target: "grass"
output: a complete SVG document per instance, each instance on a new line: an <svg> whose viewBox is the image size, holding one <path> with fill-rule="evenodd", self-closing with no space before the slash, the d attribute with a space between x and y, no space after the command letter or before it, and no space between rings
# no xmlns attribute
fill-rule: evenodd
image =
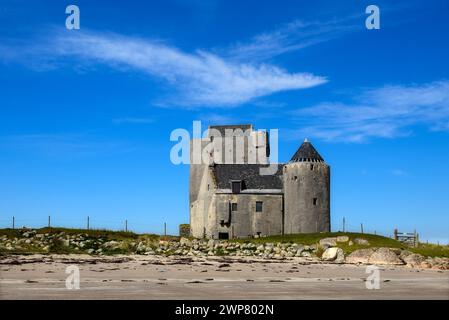
<svg viewBox="0 0 449 320"><path fill-rule="evenodd" d="M449 258L449 245L444 245L428 244L420 243L418 247L414 248L410 248L409 251L420 254L425 256L438 257L445 257Z"/></svg>
<svg viewBox="0 0 449 320"><path fill-rule="evenodd" d="M346 255L356 250L361 249L375 247L384 247L405 249L409 251L431 257L449 257L449 246L422 243L416 248L412 248L400 242L390 238L379 235L343 232L332 232L328 233L317 233L286 235L273 236L254 239L238 239L229 241L243 243L249 242L258 244L271 242L296 243L307 245L318 244L320 239L328 237L347 236L354 242L354 239L361 238L368 240L370 244L367 246L355 244L349 246L348 242L342 243L338 243L338 247L342 248ZM48 228L32 229L41 234L58 234L62 232L68 235L87 235L86 239L101 239L101 241L123 241L123 247L109 250L104 248L105 254L126 254L131 253L136 248L131 244L140 241L149 242L153 242L161 240L168 241L175 241L180 238L176 236L161 236L153 234L137 234L132 232L105 230L93 230L81 229L59 228ZM97 246L93 246L88 243L83 250L74 250L74 248L64 246L60 240L54 239L50 245L50 253L82 253L89 249L98 249ZM21 238L23 230L17 229L0 229L0 237L5 235L9 238ZM25 254L28 253L46 253L40 248L21 244L22 248L15 253ZM217 252L218 255L224 255L224 252ZM0 248L0 255L5 254L6 251L2 252ZM9 255L15 252L8 251Z"/></svg>
<svg viewBox="0 0 449 320"><path fill-rule="evenodd" d="M357 233L341 232L330 232L328 233L312 233L302 234L286 235L272 236L255 239L251 239L251 242L260 243L276 242L291 243L297 243L305 245L309 245L318 244L321 239L329 237L348 236L354 243L354 239L361 238L368 240L370 244L367 246L355 244L349 246L348 242L344 243L338 243L338 247L342 248L346 255L356 250L373 247L385 247L406 249L408 247L400 242L390 238L378 235ZM237 242L247 242L250 240L240 239Z"/></svg>

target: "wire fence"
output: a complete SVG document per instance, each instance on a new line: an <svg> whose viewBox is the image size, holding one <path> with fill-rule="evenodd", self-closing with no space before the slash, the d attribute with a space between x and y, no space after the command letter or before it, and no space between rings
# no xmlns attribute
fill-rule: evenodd
<svg viewBox="0 0 449 320"><path fill-rule="evenodd" d="M11 228L15 229L26 228L34 228L55 227L77 229L101 230L122 231L128 231L138 233L148 233L162 235L179 235L179 224L172 222L161 222L155 223L147 220L143 221L143 219L113 218L100 218L87 215L83 217L77 218L54 216L27 217L15 216L5 217L7 216L0 216L0 228Z"/></svg>

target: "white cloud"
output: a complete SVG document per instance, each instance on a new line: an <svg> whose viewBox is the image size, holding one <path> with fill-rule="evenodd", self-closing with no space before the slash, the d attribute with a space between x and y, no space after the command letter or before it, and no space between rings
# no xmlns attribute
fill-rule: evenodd
<svg viewBox="0 0 449 320"><path fill-rule="evenodd" d="M79 64L102 63L121 70L133 69L164 80L177 90L177 94L171 103L188 106L235 106L252 100L256 98L287 90L293 90L309 88L325 83L326 78L308 73L290 73L274 65L259 63L246 63L233 61L205 51L197 51L193 53L188 53L160 42L108 33L100 33L77 31L57 35L35 47L29 48L14 48L18 54L17 59L23 61L38 60L42 65L46 66L54 64L58 65L65 62ZM3 47L0 53L0 57L6 58L11 57L11 49Z"/></svg>
<svg viewBox="0 0 449 320"><path fill-rule="evenodd" d="M380 88L367 90L356 96L352 103L326 102L310 107L297 110L293 112L296 121L304 127L295 133L303 136L314 137L330 141L362 142L370 138L391 138L410 135L412 131L412 126L421 125L433 130L440 131L449 129L449 81L444 80L418 85L396 86L385 86Z"/></svg>
<svg viewBox="0 0 449 320"><path fill-rule="evenodd" d="M338 19L333 19L325 21L317 21L307 22L300 20L296 20L283 25L276 29L255 36L249 42L243 43L237 43L229 49L229 55L238 59L253 59L264 60L289 52L298 50L343 36L345 34L361 29L363 24L355 20L360 15L356 15Z"/></svg>

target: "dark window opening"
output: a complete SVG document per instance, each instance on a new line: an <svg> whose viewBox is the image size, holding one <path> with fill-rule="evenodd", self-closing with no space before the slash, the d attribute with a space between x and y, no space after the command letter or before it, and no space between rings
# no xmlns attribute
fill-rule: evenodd
<svg viewBox="0 0 449 320"><path fill-rule="evenodd" d="M261 201L256 201L256 212L262 212L263 210L263 202Z"/></svg>
<svg viewBox="0 0 449 320"><path fill-rule="evenodd" d="M313 170L314 169L314 165L312 163L310 166L310 170Z"/></svg>
<svg viewBox="0 0 449 320"><path fill-rule="evenodd" d="M238 210L237 203L232 203L231 206L231 211L237 211Z"/></svg>
<svg viewBox="0 0 449 320"><path fill-rule="evenodd" d="M237 194L235 193L240 193L241 189L241 185L242 185L241 181L232 181L231 183L232 189L232 193Z"/></svg>
<svg viewBox="0 0 449 320"><path fill-rule="evenodd" d="M229 239L229 233L225 232L219 232L218 237L220 239Z"/></svg>
<svg viewBox="0 0 449 320"><path fill-rule="evenodd" d="M317 205L317 198L313 198L313 205Z"/></svg>

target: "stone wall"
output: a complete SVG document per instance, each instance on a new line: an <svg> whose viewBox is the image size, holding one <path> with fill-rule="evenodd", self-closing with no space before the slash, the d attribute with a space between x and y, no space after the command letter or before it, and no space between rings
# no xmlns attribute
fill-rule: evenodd
<svg viewBox="0 0 449 320"><path fill-rule="evenodd" d="M284 230L285 234L324 232L330 232L330 168L326 163L312 162L296 162L285 165L283 170L285 209L285 221Z"/></svg>

